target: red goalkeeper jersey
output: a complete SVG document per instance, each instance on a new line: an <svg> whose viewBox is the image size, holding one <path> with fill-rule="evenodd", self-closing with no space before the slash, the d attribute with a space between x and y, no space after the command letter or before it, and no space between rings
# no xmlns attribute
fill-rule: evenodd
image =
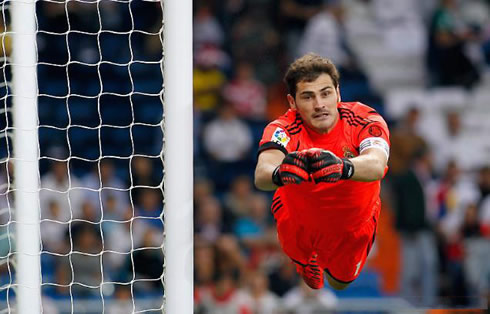
<svg viewBox="0 0 490 314"><path fill-rule="evenodd" d="M259 152L270 149L278 149L285 153L312 148L320 148L331 151L340 158L349 158L357 156L365 149L373 147L379 148L389 154L389 132L385 121L375 110L368 106L357 102L347 103L341 101L338 105L339 120L332 130L326 134L319 134L304 124L298 112L290 109L285 114L269 124L265 129L260 143ZM380 181L368 182L361 182L350 180L341 180L336 183L322 183L304 182L298 185L293 184L279 187L274 196L274 200L279 200L288 208L288 212L284 214L298 225L313 230L321 232L333 232L354 230L373 217L379 210ZM272 206L273 213L279 209L278 202Z"/></svg>

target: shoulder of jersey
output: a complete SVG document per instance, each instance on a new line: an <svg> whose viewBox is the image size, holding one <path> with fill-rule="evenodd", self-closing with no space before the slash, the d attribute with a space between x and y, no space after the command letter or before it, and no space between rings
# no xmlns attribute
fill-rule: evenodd
<svg viewBox="0 0 490 314"><path fill-rule="evenodd" d="M285 129L289 134L290 135L294 135L300 133L303 129L303 121L301 118L300 114L295 110L288 110L285 114L281 116L277 119L271 123L279 126Z"/></svg>
<svg viewBox="0 0 490 314"><path fill-rule="evenodd" d="M363 127L374 121L370 119L373 115L380 115L374 109L366 105L359 102L343 102L339 104L338 109L340 116L340 118L348 124L355 127L359 126Z"/></svg>

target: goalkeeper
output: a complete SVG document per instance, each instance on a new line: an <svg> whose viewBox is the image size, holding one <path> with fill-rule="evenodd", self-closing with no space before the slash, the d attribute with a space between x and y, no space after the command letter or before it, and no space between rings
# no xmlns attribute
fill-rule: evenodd
<svg viewBox="0 0 490 314"><path fill-rule="evenodd" d="M276 190L271 209L277 224L278 237L282 248L295 264L298 272L312 289L321 289L324 285L324 272L330 285L336 289L343 289L357 278L364 265L375 238L377 222L380 210L380 181L386 173L389 153L389 131L383 118L373 109L358 102L341 102L339 90L339 75L336 68L329 59L312 54L307 54L291 64L285 76L288 92L289 110L266 127L260 142L258 161L255 172L255 185L262 190Z"/></svg>

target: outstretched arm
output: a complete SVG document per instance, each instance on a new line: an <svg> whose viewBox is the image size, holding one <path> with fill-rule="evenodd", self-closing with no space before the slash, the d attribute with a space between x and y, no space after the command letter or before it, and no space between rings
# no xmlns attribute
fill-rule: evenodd
<svg viewBox="0 0 490 314"><path fill-rule="evenodd" d="M308 161L306 153L296 151L288 153L285 157L283 152L279 150L270 150L271 152L267 151L263 152L259 155L259 160L256 171L256 176L255 180L257 188L264 190L273 190L280 186L291 184L299 184L305 181L309 180L310 176L308 170Z"/></svg>
<svg viewBox="0 0 490 314"><path fill-rule="evenodd" d="M272 182L272 175L274 171L282 162L285 157L284 153L279 150L275 149L269 149L259 154L258 159L257 165L255 171L255 186L260 190L266 191L270 191L275 190L278 186Z"/></svg>
<svg viewBox="0 0 490 314"><path fill-rule="evenodd" d="M379 180L383 178L388 159L386 153L382 150L378 148L369 148L365 150L358 156L350 159L354 167L354 174L351 178L351 180L368 182L371 181L375 181Z"/></svg>

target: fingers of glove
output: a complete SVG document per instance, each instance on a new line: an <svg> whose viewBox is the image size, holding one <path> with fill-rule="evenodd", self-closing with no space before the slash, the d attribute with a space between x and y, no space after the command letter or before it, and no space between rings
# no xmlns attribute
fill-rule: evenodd
<svg viewBox="0 0 490 314"><path fill-rule="evenodd" d="M299 184L305 181L304 178L301 177L293 173L282 173L281 178L282 181L284 185L295 184Z"/></svg>
<svg viewBox="0 0 490 314"><path fill-rule="evenodd" d="M310 153L309 152L309 157L308 162L311 171L314 172L328 166L336 164L340 164L343 162L336 155L329 151L323 150L317 150Z"/></svg>
<svg viewBox="0 0 490 314"><path fill-rule="evenodd" d="M326 182L331 183L336 182L341 178L342 174L343 165L341 164L334 164L327 166L320 169L312 173L312 177L315 183L324 182Z"/></svg>
<svg viewBox="0 0 490 314"><path fill-rule="evenodd" d="M288 164L282 163L284 164L281 164L279 169L281 178L281 180L285 183L284 179L291 176L295 178L297 178L298 182L296 183L300 183L303 181L307 181L309 178L309 172L304 169L295 165Z"/></svg>
<svg viewBox="0 0 490 314"><path fill-rule="evenodd" d="M333 153L330 151L316 148L312 148L307 151L306 154L309 160L316 160L329 158L334 159L338 157Z"/></svg>
<svg viewBox="0 0 490 314"><path fill-rule="evenodd" d="M282 163L285 164L293 165L301 168L305 170L306 172L308 169L308 158L306 154L301 152L293 152L291 153L287 154Z"/></svg>

